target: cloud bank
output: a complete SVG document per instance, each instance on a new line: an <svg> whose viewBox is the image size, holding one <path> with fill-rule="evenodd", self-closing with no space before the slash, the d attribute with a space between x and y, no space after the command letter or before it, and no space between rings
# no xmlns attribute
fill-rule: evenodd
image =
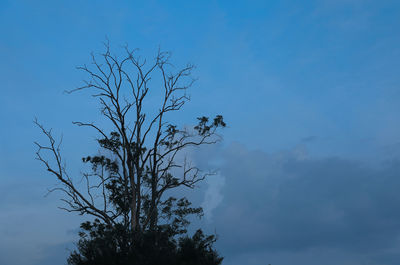
<svg viewBox="0 0 400 265"><path fill-rule="evenodd" d="M220 163L220 173L224 180L224 186L209 188L206 194L206 201L213 197L209 195L214 189L217 194L211 208L213 220L212 226L216 228L220 238L218 243L222 254L228 257L225 261L225 265L242 264L259 264L260 259L272 264L396 264L399 259L400 210L400 161L395 159L386 162L377 168L362 162L343 159L337 157L323 158L309 158L303 148L285 152L270 154L260 151L252 151L239 144L233 144L223 150L208 150L208 157L211 153L224 157Z"/></svg>

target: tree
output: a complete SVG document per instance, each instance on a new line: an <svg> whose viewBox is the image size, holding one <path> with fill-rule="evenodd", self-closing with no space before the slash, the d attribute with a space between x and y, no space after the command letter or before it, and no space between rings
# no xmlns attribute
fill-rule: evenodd
<svg viewBox="0 0 400 265"><path fill-rule="evenodd" d="M50 191L62 191L66 197L61 200L66 204L61 208L67 211L95 217L95 221L82 224L81 240L78 244L78 252L72 253L69 262L73 264L102 264L97 261L90 261L91 257L98 258L108 252L110 257L123 255L122 260L134 258L139 259L140 249L150 242L164 244L165 250L175 251L175 263L177 255L183 257L187 251L187 245L204 254L209 253L216 263L203 264L219 264L222 260L211 248L214 237L205 237L200 230L191 238L186 236L189 214L202 215L202 208L193 207L187 198L177 198L170 196L171 192L179 187L194 188L197 183L203 180L212 173L202 171L191 163L187 158L179 161L178 156L182 156L191 147L213 144L221 140L216 130L225 126L222 115L218 115L214 118L198 117L196 126L180 128L168 119L172 113L180 111L189 98L185 92L195 82L191 75L194 65L188 65L175 72L170 60L170 53L158 51L154 61L150 64L136 56L137 51L125 47L125 55L121 58L110 53L109 45L105 44L105 52L98 57L92 54L92 63L90 67L85 65L77 68L87 73L88 77L83 86L67 92L71 93L83 90L90 90L101 106L101 114L112 126L111 130L104 129L101 125L90 122L72 122L78 126L89 127L95 130L99 136L97 141L101 149L107 151L109 155L86 156L81 160L91 166L91 172L82 174L86 185L77 185L67 172L60 148L61 142L56 141L51 132L35 121L48 140L48 145L38 144L37 159L42 162L46 169L55 176L62 185ZM156 109L145 104L152 84L158 84L160 85L161 103ZM102 255L94 252L102 250Z"/></svg>

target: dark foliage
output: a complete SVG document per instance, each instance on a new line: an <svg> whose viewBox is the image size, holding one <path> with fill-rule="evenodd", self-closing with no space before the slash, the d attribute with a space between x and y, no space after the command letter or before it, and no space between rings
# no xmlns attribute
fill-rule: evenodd
<svg viewBox="0 0 400 265"><path fill-rule="evenodd" d="M121 226L104 225L98 219L93 222L86 222L81 225L82 232L80 234L81 238L77 245L77 250L70 254L68 261L69 265L155 265L159 264L168 265L216 265L221 264L223 258L221 258L212 246L215 241L215 236L205 236L202 230L197 230L192 237L184 236L178 239L174 238L174 227L169 225L159 226L156 231L148 231L134 235L129 233ZM136 239L133 245L132 238Z"/></svg>

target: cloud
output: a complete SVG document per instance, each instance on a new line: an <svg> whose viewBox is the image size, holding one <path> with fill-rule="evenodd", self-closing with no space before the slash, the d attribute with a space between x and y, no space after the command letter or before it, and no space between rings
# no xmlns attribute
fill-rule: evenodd
<svg viewBox="0 0 400 265"><path fill-rule="evenodd" d="M43 248L43 256L39 263L34 264L37 265L58 265L56 264L62 265L67 264L66 257L67 256L68 256L71 251L75 249L75 246L73 242L64 242L64 243L49 245Z"/></svg>
<svg viewBox="0 0 400 265"><path fill-rule="evenodd" d="M400 185L400 161L394 160L376 169L357 161L352 161L335 157L314 159L297 150L270 154L260 151L252 151L239 144L233 144L223 151L220 173L225 179L225 185L215 187L219 204L214 203L212 208L213 224L220 236L219 245L222 253L228 257L226 265L237 264L234 260L256 252L261 261L267 256L274 260L285 253L286 261L279 264L312 264L307 257L318 254L322 259L330 259L343 264L366 264L394 264L390 260L400 252L400 245L398 241L400 234L400 197L397 192ZM211 198L212 188L205 193Z"/></svg>
<svg viewBox="0 0 400 265"><path fill-rule="evenodd" d="M206 180L207 184L207 188L205 192L204 199L204 200L201 206L203 208L205 219L206 217L207 221L212 221L213 214L213 210L216 209L223 199L223 195L221 194L221 190L225 184L225 178L219 175L218 175L210 177Z"/></svg>
<svg viewBox="0 0 400 265"><path fill-rule="evenodd" d="M307 143L316 141L318 138L317 136L306 136L308 137L303 137L301 140L302 142Z"/></svg>
<svg viewBox="0 0 400 265"><path fill-rule="evenodd" d="M57 209L57 207L60 203L57 196L53 194L47 197L42 196L46 193L46 189L42 184L39 177L36 182L27 179L24 183L18 183L20 177L13 180L5 181L4 185L0 187L0 219L3 223L0 227L0 264L17 265L30 265L65 264L68 253L66 246L73 248L71 241L77 238L76 233L72 234L70 230L76 228L82 220L82 216L76 216Z"/></svg>

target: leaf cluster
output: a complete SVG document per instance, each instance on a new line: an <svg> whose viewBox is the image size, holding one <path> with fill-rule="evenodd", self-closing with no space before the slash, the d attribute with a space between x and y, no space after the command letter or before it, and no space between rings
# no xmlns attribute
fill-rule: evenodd
<svg viewBox="0 0 400 265"><path fill-rule="evenodd" d="M139 235L127 234L124 228L120 226L112 226L103 224L98 219L93 222L86 222L81 225L82 232L80 234L81 238L77 245L77 250L72 253L68 260L68 265L155 265L159 264L168 265L220 265L223 259L217 252L213 247L213 243L217 240L215 236L206 236L202 230L197 230L191 237L187 236L182 237L177 240L173 235L170 228L166 225L157 227L157 231L148 231ZM131 245L130 238L136 237L136 243Z"/></svg>

